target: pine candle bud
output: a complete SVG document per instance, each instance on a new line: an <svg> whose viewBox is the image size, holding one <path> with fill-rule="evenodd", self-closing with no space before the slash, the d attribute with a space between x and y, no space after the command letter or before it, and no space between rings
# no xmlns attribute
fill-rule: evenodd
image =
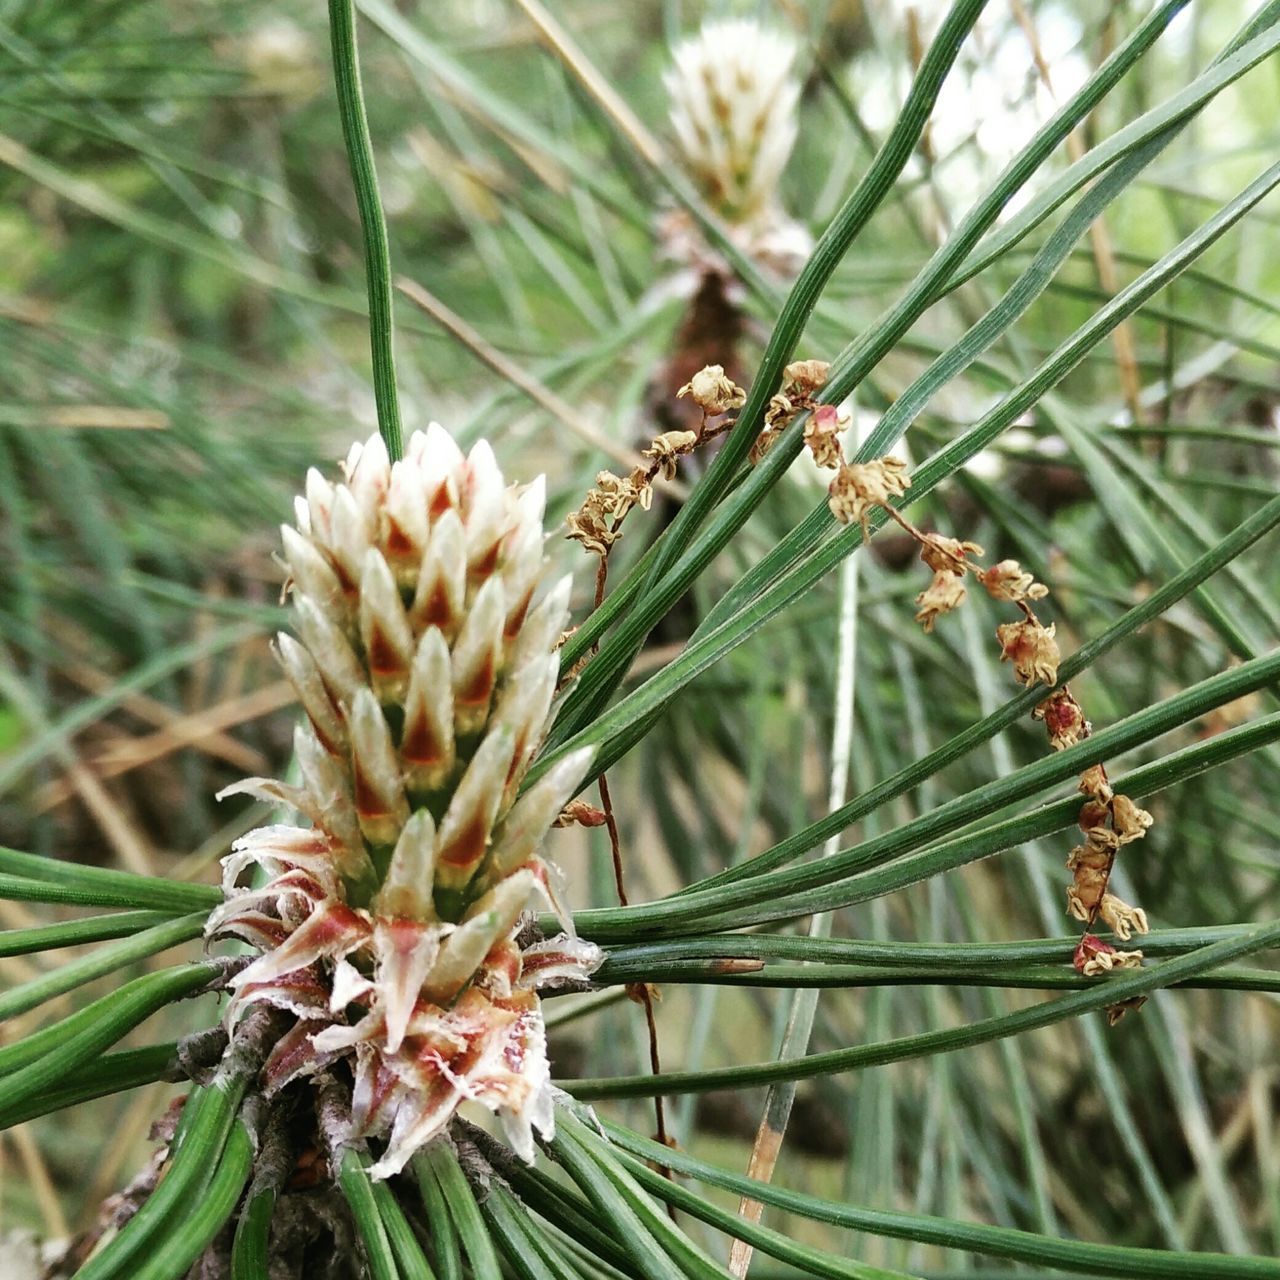
<svg viewBox="0 0 1280 1280"><path fill-rule="evenodd" d="M686 161L718 213L733 223L750 223L766 218L776 206L776 189L798 134L799 83L791 72L797 49L794 39L785 33L767 30L750 19L708 22L698 35L683 42L674 52L674 65L663 77L671 102L671 123Z"/></svg>
<svg viewBox="0 0 1280 1280"><path fill-rule="evenodd" d="M599 962L599 950L575 939L538 848L591 765L591 749L570 753L520 796L520 785L548 729L560 662L555 649L568 615L568 579L544 589L543 485L507 486L486 442L464 456L444 430L435 425L411 438L405 458L392 465L378 436L352 448L337 486L313 470L283 538L299 638L281 634L276 654L306 713L295 740L302 787L255 778L227 789L290 805L311 821L311 828L265 827L238 839L224 863L224 904L211 914L206 935L241 937L261 954L232 980L227 1026L254 1004L274 1006L296 1017L263 1068L268 1094L346 1058L355 1083L349 1137L387 1139L373 1176L394 1175L471 1098L500 1114L514 1150L531 1160L533 1127L550 1134L552 1111L538 988L549 980L584 979ZM523 915L539 901L559 915L567 934L522 951L515 941ZM261 888L241 887L239 879L254 864L267 873Z"/></svg>

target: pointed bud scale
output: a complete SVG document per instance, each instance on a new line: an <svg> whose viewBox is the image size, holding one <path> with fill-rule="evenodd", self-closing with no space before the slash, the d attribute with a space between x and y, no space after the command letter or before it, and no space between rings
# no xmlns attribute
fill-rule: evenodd
<svg viewBox="0 0 1280 1280"><path fill-rule="evenodd" d="M418 458L428 485L429 512L434 520L447 509L460 507L466 462L460 449L448 432L437 423L431 422L425 432L416 432L411 443L411 454Z"/></svg>
<svg viewBox="0 0 1280 1280"><path fill-rule="evenodd" d="M334 486L322 476L316 468L311 468L306 472L305 487L305 499L309 515L308 526L305 531L327 546L332 536L332 525L331 521L334 492Z"/></svg>
<svg viewBox="0 0 1280 1280"><path fill-rule="evenodd" d="M368 677L338 621L330 614L323 612L319 604L307 597L295 599L295 612L303 643L311 655L333 699L341 709L347 707L360 689L366 685Z"/></svg>
<svg viewBox="0 0 1280 1280"><path fill-rule="evenodd" d="M295 691L317 735L327 751L334 755L344 755L347 744L345 724L327 689L318 667L308 650L286 633L279 633L273 652Z"/></svg>
<svg viewBox="0 0 1280 1280"><path fill-rule="evenodd" d="M378 550L371 548L365 554L362 571L359 620L365 658L374 692L383 704L401 701L406 690L416 645L396 583L386 560Z"/></svg>
<svg viewBox="0 0 1280 1280"><path fill-rule="evenodd" d="M386 528L384 546L386 557L400 587L412 588L415 584L430 532L429 517L422 473L415 459L403 459L392 465L385 512Z"/></svg>
<svg viewBox="0 0 1280 1280"><path fill-rule="evenodd" d="M345 486L338 486L335 491L332 512L332 537L328 548L346 593L354 597L358 591L365 553L372 544L372 540L369 517L360 507L351 491Z"/></svg>
<svg viewBox="0 0 1280 1280"><path fill-rule="evenodd" d="M473 975L492 947L509 933L527 906L535 885L533 874L522 870L504 880L474 905L461 925L445 939L424 989L424 995L435 1003L443 1003L451 999Z"/></svg>
<svg viewBox="0 0 1280 1280"><path fill-rule="evenodd" d="M466 544L461 518L450 508L442 514L433 529L418 573L410 617L415 629L437 627L450 642L456 637L465 617L466 593Z"/></svg>
<svg viewBox="0 0 1280 1280"><path fill-rule="evenodd" d="M544 563L544 537L542 527L540 523L515 529L508 539L508 546L503 556L501 572L507 611L504 626L504 643L508 646L519 633L527 615Z"/></svg>
<svg viewBox="0 0 1280 1280"><path fill-rule="evenodd" d="M487 852L493 824L502 796L514 748L514 736L504 727L490 732L478 748L458 786L440 824L436 848L435 880L437 907L442 907L441 892L464 888Z"/></svg>
<svg viewBox="0 0 1280 1280"><path fill-rule="evenodd" d="M512 728L515 744L501 806L505 810L514 802L516 791L532 757L551 722L550 713L559 671L558 656L551 656L532 661L508 679L494 711L494 719Z"/></svg>
<svg viewBox="0 0 1280 1280"><path fill-rule="evenodd" d="M280 636L276 652L307 713L294 742L301 787L255 778L227 789L298 809L311 828L266 827L240 838L224 861L224 903L209 916L206 936L241 938L261 953L234 981L229 1024L254 1005L268 1005L292 1018L264 1072L268 1091L341 1062L355 1082L349 1133L387 1139L373 1176L391 1176L445 1128L468 1098L497 1112L519 1152L532 1152L532 1130L551 1131L549 1070L536 985L545 980L582 981L600 960L598 951L565 937L532 957L526 982L517 930L532 900L546 901L572 930L550 867L539 855L541 840L590 765L592 750L570 754L517 801L518 790L551 721L571 585L565 578L538 600L544 568L544 483L508 486L484 441L466 456L436 424L409 437L405 457L392 466L379 438L352 449L336 487L312 470L297 508L298 528L283 532L299 639Z"/></svg>
<svg viewBox="0 0 1280 1280"><path fill-rule="evenodd" d="M271 779L253 777L225 786L214 795L217 801L236 795L247 795L264 803L296 810L318 825L321 817L321 808L305 789L293 786Z"/></svg>
<svg viewBox="0 0 1280 1280"><path fill-rule="evenodd" d="M319 812L318 826L330 836L329 851L334 866L343 879L352 884L370 884L376 881L374 870L361 838L361 830L350 789L350 780L345 769L322 746L310 725L299 725L295 728L294 749L306 789Z"/></svg>
<svg viewBox="0 0 1280 1280"><path fill-rule="evenodd" d="M273 877L291 866L303 868L313 875L321 875L332 869L330 838L317 828L303 829L282 825L258 828L236 839L232 845L232 852L223 858L223 890L230 895L241 874L250 866L261 866Z"/></svg>
<svg viewBox="0 0 1280 1280"><path fill-rule="evenodd" d="M432 628L424 632L415 656L405 703L404 725L399 746L407 790L419 795L437 791L447 783L453 772L456 757L455 750L451 660L444 637L439 630Z"/></svg>
<svg viewBox="0 0 1280 1280"><path fill-rule="evenodd" d="M384 505L390 482L390 461L385 444L380 436L375 435L363 444L353 446L345 468L348 486L359 507L365 516L368 527L375 527L378 514Z"/></svg>
<svg viewBox="0 0 1280 1280"><path fill-rule="evenodd" d="M526 863L543 839L566 802L571 798L587 772L595 755L595 747L585 747L572 752L554 766L527 791L509 812L497 832L490 859L484 870L483 884L490 886Z"/></svg>
<svg viewBox="0 0 1280 1280"><path fill-rule="evenodd" d="M263 1077L269 1097L294 1080L315 1074L331 1063L337 1055L321 1053L314 1047L311 1024L299 1021L276 1043L263 1068Z"/></svg>
<svg viewBox="0 0 1280 1280"><path fill-rule="evenodd" d="M424 983L431 972L441 949L440 933L437 929L405 919L380 919L375 926L373 945L377 957L376 982L385 1019L386 1051L392 1055L399 1049Z"/></svg>
<svg viewBox="0 0 1280 1280"><path fill-rule="evenodd" d="M346 456L340 464L344 478L349 482L355 471L361 457L365 450L367 441L355 441L350 445Z"/></svg>
<svg viewBox="0 0 1280 1280"><path fill-rule="evenodd" d="M490 578L477 594L453 648L452 659L452 677L455 719L458 736L467 736L479 730L488 718L491 698L498 679L505 611L501 579Z"/></svg>
<svg viewBox="0 0 1280 1280"><path fill-rule="evenodd" d="M377 699L370 689L364 688L357 693L350 712L350 732L352 748L352 770L356 811L365 839L373 846L393 846L410 814L389 729Z"/></svg>
<svg viewBox="0 0 1280 1280"><path fill-rule="evenodd" d="M450 1089L444 1080L436 1080L426 1092L409 1097L396 1111L386 1152L381 1159L369 1167L369 1175L373 1180L387 1179L399 1173L417 1151L444 1129L457 1107L459 1100L458 1091Z"/></svg>
<svg viewBox="0 0 1280 1280"><path fill-rule="evenodd" d="M340 957L349 954L365 941L369 933L368 923L362 916L339 902L330 901L319 906L282 946L259 957L230 980L229 985L234 990L246 985L264 982L305 967L322 955Z"/></svg>
<svg viewBox="0 0 1280 1280"><path fill-rule="evenodd" d="M533 608L510 649L507 662L510 670L517 670L536 657L557 649L568 619L572 580L567 575L554 585L542 601Z"/></svg>
<svg viewBox="0 0 1280 1280"><path fill-rule="evenodd" d="M501 473L488 443L482 440L474 446L467 460L469 482L464 500L466 519L466 547L469 588L475 589L492 575L496 567L507 516L507 495Z"/></svg>
<svg viewBox="0 0 1280 1280"><path fill-rule="evenodd" d="M429 811L421 809L411 815L397 842L376 904L379 915L417 921L431 921L435 916L432 900L436 838L436 826Z"/></svg>
<svg viewBox="0 0 1280 1280"><path fill-rule="evenodd" d="M330 996L330 1011L335 1014L343 1012L349 1004L360 1001L365 1001L376 993L376 985L346 959L338 959L333 968Z"/></svg>
<svg viewBox="0 0 1280 1280"><path fill-rule="evenodd" d="M342 583L330 562L311 540L286 524L281 530L285 553L295 591L314 600L322 611L340 617L345 616L345 597Z"/></svg>
<svg viewBox="0 0 1280 1280"><path fill-rule="evenodd" d="M514 505L515 509L514 526L524 529L533 529L542 535L546 505L546 479L544 475L539 475L520 490Z"/></svg>

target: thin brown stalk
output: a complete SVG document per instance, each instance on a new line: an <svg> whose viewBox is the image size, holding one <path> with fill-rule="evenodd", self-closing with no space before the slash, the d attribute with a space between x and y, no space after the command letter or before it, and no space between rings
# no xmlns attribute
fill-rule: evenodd
<svg viewBox="0 0 1280 1280"><path fill-rule="evenodd" d="M535 26L546 44L601 106L619 130L648 164L657 169L666 168L669 163L663 147L573 40L569 34L538 0L516 0L521 9Z"/></svg>
<svg viewBox="0 0 1280 1280"><path fill-rule="evenodd" d="M1124 400L1133 425L1142 423L1141 380L1131 322L1124 320L1113 329L1111 337ZM1104 216L1099 216L1089 228L1091 249L1099 284L1108 296L1114 295L1120 286L1110 234ZM1011 0L1011 10L1028 43L1038 75L1051 99L1057 100L1048 63L1041 47L1032 17L1021 0ZM1075 162L1084 156L1086 149L1082 129L1078 126L1067 135L1066 143L1070 159Z"/></svg>
<svg viewBox="0 0 1280 1280"><path fill-rule="evenodd" d="M211 732L200 737L199 746L205 754L216 757L250 774L262 774L269 764L262 754L223 732ZM162 701L140 691L131 691L120 700L121 708L157 729L172 726L183 717L181 713ZM106 673L85 665L73 664L59 670L90 693L101 694L115 687L115 679Z"/></svg>
<svg viewBox="0 0 1280 1280"><path fill-rule="evenodd" d="M152 763L186 747L202 747L206 739L220 735L227 729L267 715L296 701L294 693L287 681L279 681L254 692L227 700L217 705L186 716L173 716L165 726L153 733L139 737L120 735L92 760L93 773L100 779L115 777ZM36 796L35 812L45 812L68 799L72 789L66 779L46 785ZM253 773L264 773L268 763L260 753L245 747Z"/></svg>
<svg viewBox="0 0 1280 1280"><path fill-rule="evenodd" d="M638 453L612 439L577 409L508 357L496 349L476 330L431 293L414 281L401 277L396 282L397 288L418 307L429 315L487 366L541 407L558 419L585 443L629 467L643 465L643 460Z"/></svg>
<svg viewBox="0 0 1280 1280"><path fill-rule="evenodd" d="M10 1130L9 1134L23 1167L27 1183L34 1195L41 1214L46 1240L59 1241L67 1238L69 1230L57 1192L44 1159L30 1131L30 1125L18 1125Z"/></svg>
<svg viewBox="0 0 1280 1280"><path fill-rule="evenodd" d="M4 411L5 419L21 427L72 429L163 430L171 425L169 416L161 411L108 405L79 404L75 405L7 405Z"/></svg>

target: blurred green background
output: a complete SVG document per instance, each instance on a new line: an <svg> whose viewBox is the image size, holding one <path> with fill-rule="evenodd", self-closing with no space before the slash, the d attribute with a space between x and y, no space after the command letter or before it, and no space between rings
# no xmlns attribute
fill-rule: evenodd
<svg viewBox="0 0 1280 1280"><path fill-rule="evenodd" d="M275 532L308 465L331 462L373 429L359 229L330 81L325 10L319 4L7 0L0 16L0 842L22 849L182 876L208 876L230 839L261 816L214 805L213 792L239 776L287 768L292 712L266 643L281 618ZM709 15L756 15L799 40L800 136L780 194L788 213L817 234L864 169L895 115L940 6L880 0L740 6L557 0L552 11L645 132L620 130L582 77L518 4L360 0L363 70L396 271L429 292L435 316L398 298L398 369L407 428L438 418L462 438L489 437L510 477L549 473L551 525L576 506L608 457L584 433L635 449L678 420L673 393L689 360L690 275L663 252L674 152L662 79L674 45ZM1167 993L1110 1035L1071 1026L987 1049L803 1086L780 1180L858 1201L1138 1243L1257 1250L1280 1247L1280 1133L1274 996ZM1103 342L1045 404L927 504L928 523L1020 559L1051 585L1064 652L1088 638L1275 492L1280 206L1271 198L1126 328L1128 347ZM653 897L755 851L824 812L836 665L836 588L827 583L694 684L615 774L632 898ZM883 310L1030 133L1148 11L1141 3L991 5L904 180L840 267L799 354L829 358ZM1114 292L1255 176L1280 144L1280 67L1272 60L1215 100L1123 196L1015 329L930 403L905 441L916 461L968 424ZM888 534L859 563L853 787L863 788L919 756L1008 696L989 638L997 616L979 599L924 638L910 619L923 572ZM1277 756L1271 748L1159 798L1155 831L1123 864L1134 893L1161 926L1236 923L1276 914ZM1264 545L1215 582L1217 614L1189 599L1093 669L1076 690L1096 724L1108 723L1277 640L1277 562ZM153 1090L5 1137L2 1223L55 1237L85 1223L135 1165L163 1093ZM839 916L837 933L961 940L1061 934L1062 847L1032 848ZM769 1057L785 1005L771 994L674 990L659 1010L668 1067ZM972 1019L1026 1002L1019 992L889 988L831 993L820 1002L814 1049ZM1105 137L1188 82L1251 11L1228 0L1194 5L1087 123L1085 142ZM658 669L721 591L823 497L817 473L802 460L651 641L631 680ZM931 311L865 384L853 409L861 430L992 302L1028 259L1023 246ZM632 1072L648 1061L641 1018L630 1005L556 1034L561 1072ZM1040 729L1023 724L858 828L865 836L1043 752ZM761 1102L750 1093L674 1105L676 1135L743 1166ZM699 338L694 365L717 359L745 382L776 314L755 295L730 289L731 318ZM555 849L583 904L614 901L605 843L567 832ZM618 574L670 516L666 502L631 518L614 560ZM928 1268L930 1250L878 1241L843 1243L871 1261ZM579 617L588 607L593 565L556 535L549 555L579 570ZM1208 736L1254 712L1262 696L1195 727ZM0 960L4 982L36 973L40 959ZM6 928L35 917L3 902ZM1106 447L1080 451L1077 427Z"/></svg>

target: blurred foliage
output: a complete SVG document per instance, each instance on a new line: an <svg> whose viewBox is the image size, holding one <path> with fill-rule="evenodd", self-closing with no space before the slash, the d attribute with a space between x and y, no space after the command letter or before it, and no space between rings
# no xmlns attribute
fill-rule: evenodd
<svg viewBox="0 0 1280 1280"><path fill-rule="evenodd" d="M322 6L14 0L0 10L0 841L22 848L196 878L258 814L217 812L212 791L246 771L286 768L290 721L265 644L277 619L273 532L306 468L373 429L358 228L331 90ZM691 275L664 256L662 224L680 197L515 4L361 1L363 68L395 266L617 445L635 449L674 422ZM1274 996L1207 991L1164 993L1113 1033L1075 1022L1024 1039L803 1084L778 1182L838 1199L1141 1245L1273 1252L1280 1247L1280 1132ZM1266 201L1128 324L1131 360L1104 341L1023 419L912 517L1021 561L1051 586L1060 641L1069 653L1226 534L1276 491L1280 269L1275 198ZM689 686L615 773L631 899L658 897L753 854L826 813L839 641L835 574ZM1106 211L1104 240L1086 238L1020 321L929 400L901 448L916 463L957 436L1113 295L1235 194L1276 153L1280 76L1274 57L1212 101ZM877 319L1054 106L1015 10L990 6L902 180L840 265L798 354L828 358ZM925 638L910 620L924 573L910 544L887 532L856 558L856 687L851 795L898 771L1007 700L991 637L997 614L978 598ZM893 122L935 5L835 2L757 8L802 41L801 133L781 202L815 234L827 223ZM1122 860L1121 878L1161 927L1240 923L1276 915L1277 755L1274 745L1161 795L1151 836ZM398 352L406 428L434 419L495 442L508 474L548 470L553 519L576 507L606 457L400 297ZM1112 652L1074 686L1098 727L1276 645L1280 571L1265 543ZM837 913L837 936L968 942L1062 934L1063 837ZM702 6L575 2L554 7L605 81L669 149L661 74ZM658 1018L665 1064L691 1070L769 1058L782 1033L786 993L693 986L671 989ZM985 988L889 986L823 994L811 1043L814 1051L975 1021L1028 1003L1027 994ZM823 499L823 480L802 457L647 643L626 688L660 668L731 584ZM1045 237L1040 230L930 309L857 391L859 436L1004 293ZM1224 0L1192 6L1086 122L1091 146L1187 84L1247 18L1248 6ZM41 1197L39 1179L7 1177L3 1222L85 1225L110 1185L86 1111L34 1126L57 1195ZM1145 4L1027 4L1061 101L1146 14ZM1025 720L855 825L845 840L871 837L1045 753L1041 729ZM731 1169L744 1167L763 1094L753 1090L675 1099L672 1128L681 1143ZM626 1074L647 1068L643 1020L625 1003L555 1034L563 1074ZM733 285L733 325L702 335L697 351L748 378L777 314L776 299ZM941 1267L940 1252L769 1216L768 1220L882 1266ZM585 907L615 901L606 841L598 832L555 849ZM1129 768L1275 708L1265 691L1132 754ZM616 582L677 508L670 497L631 517L610 567ZM142 1150L145 1108L109 1100L93 1116ZM577 548L553 538L552 557L578 569L582 614L592 575ZM8 928L30 921L26 905L0 904ZM647 1102L617 1109L647 1133Z"/></svg>

